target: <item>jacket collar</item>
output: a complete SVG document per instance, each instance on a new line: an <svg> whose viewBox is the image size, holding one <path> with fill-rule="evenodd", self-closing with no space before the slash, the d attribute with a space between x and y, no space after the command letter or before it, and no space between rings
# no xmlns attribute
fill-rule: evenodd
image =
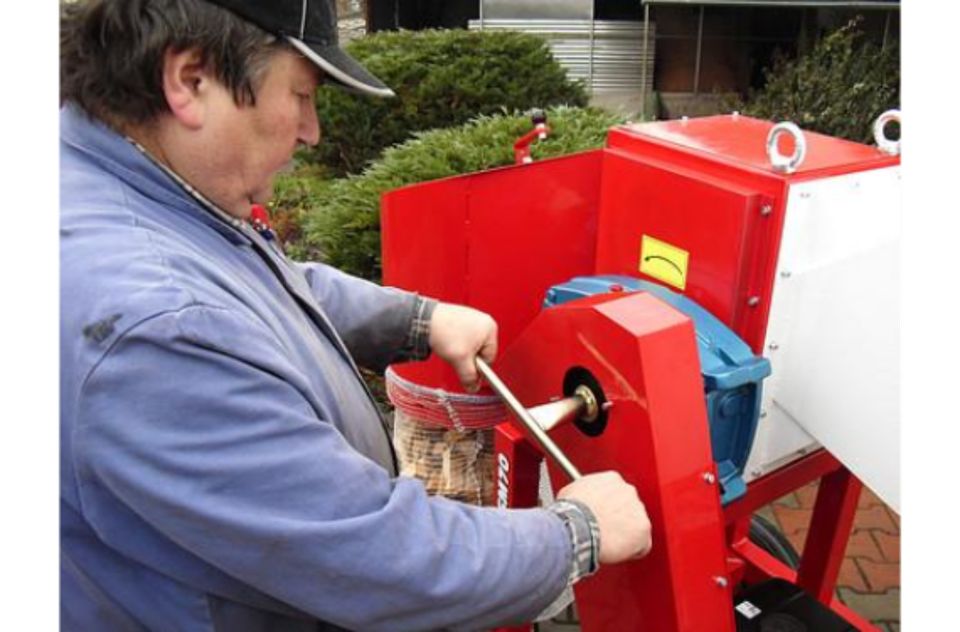
<svg viewBox="0 0 960 632"><path fill-rule="evenodd" d="M193 189L176 174L150 157L145 150L134 142L118 133L100 121L89 116L79 107L68 103L61 109L60 120L61 142L82 153L89 159L139 192L169 208L173 212L189 214L220 233L234 244L249 244L251 240L245 233L246 228L241 221L231 217Z"/></svg>

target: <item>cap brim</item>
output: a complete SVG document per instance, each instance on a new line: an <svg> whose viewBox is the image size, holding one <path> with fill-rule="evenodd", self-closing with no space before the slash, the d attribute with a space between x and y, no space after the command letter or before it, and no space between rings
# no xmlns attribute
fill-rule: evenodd
<svg viewBox="0 0 960 632"><path fill-rule="evenodd" d="M358 62L337 46L321 46L311 45L292 37L287 37L288 41L300 52L324 71L328 77L349 90L368 95L380 97L392 97L396 94L380 80L369 72Z"/></svg>

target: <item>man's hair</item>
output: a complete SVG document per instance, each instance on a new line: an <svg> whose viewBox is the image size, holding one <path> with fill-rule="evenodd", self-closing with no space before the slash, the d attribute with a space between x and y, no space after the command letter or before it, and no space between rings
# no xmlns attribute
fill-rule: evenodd
<svg viewBox="0 0 960 632"><path fill-rule="evenodd" d="M202 64L230 91L237 105L254 105L259 84L272 54L288 44L230 12L203 0L82 0L75 2L61 0L60 66L61 70L61 102L74 102L90 115L113 125L148 123L169 110L163 90L162 75L165 53L169 48L177 52L193 48L199 49Z"/></svg>

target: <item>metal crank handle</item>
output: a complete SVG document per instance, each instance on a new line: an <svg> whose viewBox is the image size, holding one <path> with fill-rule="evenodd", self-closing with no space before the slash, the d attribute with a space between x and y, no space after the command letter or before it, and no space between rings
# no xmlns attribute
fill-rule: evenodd
<svg viewBox="0 0 960 632"><path fill-rule="evenodd" d="M476 367L486 381L503 400L514 415L536 440L543 449L574 482L582 477L579 471L541 427L530 413L511 392L483 359L476 357Z"/></svg>

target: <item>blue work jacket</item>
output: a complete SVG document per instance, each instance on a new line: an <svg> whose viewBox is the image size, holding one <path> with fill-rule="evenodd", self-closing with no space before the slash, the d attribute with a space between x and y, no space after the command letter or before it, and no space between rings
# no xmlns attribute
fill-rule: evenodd
<svg viewBox="0 0 960 632"><path fill-rule="evenodd" d="M294 264L251 229L231 224L207 209L123 137L69 105L61 111L61 614L63 630L361 630L481 629L534 617L564 589L571 562L570 540L560 519L548 511L481 508L427 496L420 481L398 475L388 434L352 360L377 368L401 358L419 298L412 294L377 286L322 265Z"/></svg>

